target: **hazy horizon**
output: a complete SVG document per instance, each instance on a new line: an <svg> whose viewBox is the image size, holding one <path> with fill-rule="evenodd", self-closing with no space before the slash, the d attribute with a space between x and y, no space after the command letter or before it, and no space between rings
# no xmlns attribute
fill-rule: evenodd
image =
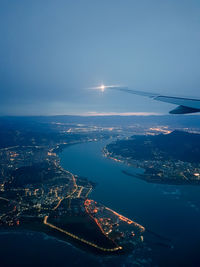
<svg viewBox="0 0 200 267"><path fill-rule="evenodd" d="M150 99L113 91L98 92L87 89L102 84L110 85L114 84L126 86L133 89L172 95L200 97L200 81L199 77L200 63L200 55L199 51L200 43L200 2L196 0L188 1L161 1L157 0L149 1L93 1L47 1L7 1L3 0L0 4L1 41L0 50L1 61L0 66L0 115L36 115L71 114L136 113L140 112L144 113L167 114L174 106L169 104L156 102Z"/></svg>

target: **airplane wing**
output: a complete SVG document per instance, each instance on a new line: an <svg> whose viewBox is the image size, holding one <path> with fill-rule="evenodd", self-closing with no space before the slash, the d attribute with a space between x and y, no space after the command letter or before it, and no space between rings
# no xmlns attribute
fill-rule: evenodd
<svg viewBox="0 0 200 267"><path fill-rule="evenodd" d="M145 92L141 91L131 90L127 88L118 87L114 87L111 89L116 89L120 91L122 91L133 94L144 96L151 98L155 100L169 103L174 104L179 106L169 112L171 114L184 114L191 113L200 112L200 99L185 98L179 97L168 96L157 94Z"/></svg>

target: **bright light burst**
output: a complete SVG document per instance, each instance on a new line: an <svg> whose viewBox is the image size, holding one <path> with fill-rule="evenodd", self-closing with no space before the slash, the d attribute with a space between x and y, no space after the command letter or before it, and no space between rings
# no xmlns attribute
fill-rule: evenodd
<svg viewBox="0 0 200 267"><path fill-rule="evenodd" d="M103 93L105 90L105 86L103 85L101 85L100 88Z"/></svg>
<svg viewBox="0 0 200 267"><path fill-rule="evenodd" d="M118 85L106 85L102 84L102 85L95 87L90 88L90 89L101 90L99 91L103 92L107 89L118 89L122 88Z"/></svg>

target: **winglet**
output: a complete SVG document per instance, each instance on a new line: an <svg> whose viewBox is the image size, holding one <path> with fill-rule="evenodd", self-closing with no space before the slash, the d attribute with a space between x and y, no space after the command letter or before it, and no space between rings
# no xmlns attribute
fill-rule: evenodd
<svg viewBox="0 0 200 267"><path fill-rule="evenodd" d="M184 106L180 105L182 106L179 106L169 112L171 114L184 114L193 113L200 112L200 109L193 108Z"/></svg>
<svg viewBox="0 0 200 267"><path fill-rule="evenodd" d="M158 101L164 102L177 105L179 106L168 113L172 114L183 114L200 112L200 99L196 99L180 97L168 96L163 95L159 94L146 92L134 90L131 90L126 87L114 87L110 89L113 89L129 93L139 95L148 97Z"/></svg>

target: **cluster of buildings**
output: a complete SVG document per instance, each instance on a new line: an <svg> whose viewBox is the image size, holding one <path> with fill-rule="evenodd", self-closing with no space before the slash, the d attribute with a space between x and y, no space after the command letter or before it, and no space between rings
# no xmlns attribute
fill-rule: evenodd
<svg viewBox="0 0 200 267"><path fill-rule="evenodd" d="M169 153L165 155L166 154L159 150L159 148L153 146L149 139L143 141L143 145L141 142L138 146L142 146L141 147L140 151L134 150L134 146L132 147L127 145L121 147L119 142L112 143L109 147L109 150L106 146L103 151L105 156L110 158L116 161L123 162L129 165L139 169L143 169L143 173L138 174L134 175L145 180L151 182L174 184L200 184L200 164L197 160L193 162L194 161L185 161L178 159ZM153 131L159 131L157 132L167 133L171 131L166 127L158 128L150 128L152 135L154 135ZM150 150L145 152L145 147L146 148ZM152 157L146 156L151 154L152 152ZM151 145L153 149L149 149ZM124 173L129 174L125 170ZM136 141L135 141L137 146L137 140ZM191 150L196 148L191 148Z"/></svg>
<svg viewBox="0 0 200 267"><path fill-rule="evenodd" d="M26 217L42 217L48 213L52 209L56 206L60 199L62 199L68 195L74 189L74 182L70 173L62 169L59 164L59 160L56 154L52 152L52 148L35 146L30 146L22 147L17 146L15 147L5 148L0 150L0 201L7 201L8 205L4 208L4 206L0 204L0 225L11 226L19 225L21 220ZM31 169L26 171L26 167L32 167L36 169L36 172L31 174ZM44 170L39 166L45 163ZM9 208L11 204L16 208L13 209ZM21 169L25 171L17 173ZM24 181L23 185L20 180ZM38 177L34 177L35 174ZM45 180L47 176L49 178ZM34 184L34 178L36 181Z"/></svg>
<svg viewBox="0 0 200 267"><path fill-rule="evenodd" d="M2 184L9 180L12 171L24 166L32 166L39 163L43 162L44 160L53 162L57 165L58 159L55 153L53 153L49 152L49 148L45 146L16 146L14 147L4 148L0 149L0 189L2 186Z"/></svg>
<svg viewBox="0 0 200 267"><path fill-rule="evenodd" d="M0 175L0 201L5 202L6 200L6 205L0 205L0 226L18 226L28 219L44 218L44 216L48 216L52 211L57 209L59 216L65 213L69 216L73 214L78 215L85 213L84 200L92 190L93 186L87 179L78 177L65 170L60 166L58 157L54 152L53 148L35 146L23 147L17 147L19 146L0 150ZM44 169L38 170L37 177L37 183L27 181L31 175L30 170L22 172L18 178L24 180L24 184L14 182L16 181L15 172L21 168L28 167L38 167L45 162L46 164ZM67 204L64 208L60 203L66 198ZM77 179L80 183L77 184Z"/></svg>
<svg viewBox="0 0 200 267"><path fill-rule="evenodd" d="M85 206L86 211L99 227L104 235L105 235L115 243L118 245L122 246L133 245L133 246L137 245L143 241L143 237L142 234L144 233L145 229L144 227L134 221L133 221L103 205L98 203L94 200L86 199L84 204Z"/></svg>

